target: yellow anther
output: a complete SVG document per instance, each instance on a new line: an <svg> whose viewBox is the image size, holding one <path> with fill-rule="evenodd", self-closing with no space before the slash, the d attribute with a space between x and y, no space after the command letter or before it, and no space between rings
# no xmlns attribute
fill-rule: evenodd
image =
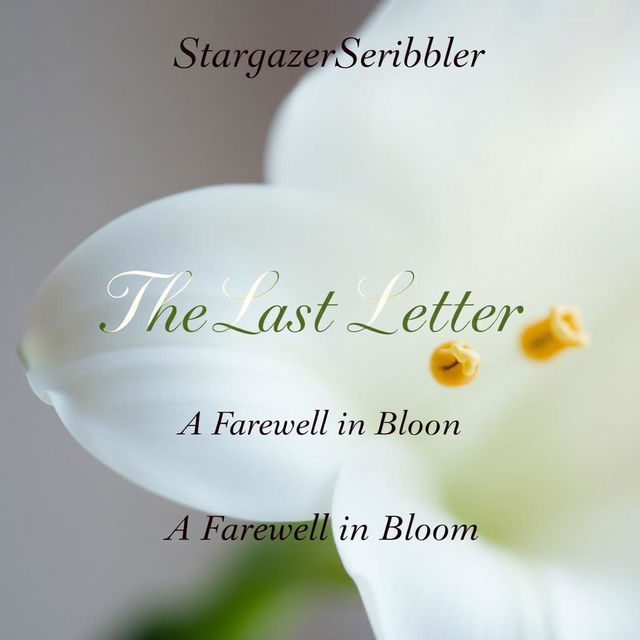
<svg viewBox="0 0 640 640"><path fill-rule="evenodd" d="M435 379L440 383L447 386L460 386L468 383L475 378L479 368L480 357L478 353L466 343L456 341L445 343L436 348L431 357L431 371Z"/></svg>
<svg viewBox="0 0 640 640"><path fill-rule="evenodd" d="M583 330L578 310L572 307L562 306L552 306L549 315L527 327L523 332L521 338L521 345L525 354L532 359L541 360L549 359L568 347L579 347L586 346L589 342L589 338Z"/></svg>

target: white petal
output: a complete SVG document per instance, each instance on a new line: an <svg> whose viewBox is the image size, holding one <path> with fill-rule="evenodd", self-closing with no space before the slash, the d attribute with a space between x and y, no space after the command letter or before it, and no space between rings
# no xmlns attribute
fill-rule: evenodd
<svg viewBox="0 0 640 640"><path fill-rule="evenodd" d="M20 350L34 392L53 405L70 431L98 458L133 481L170 498L204 510L255 519L305 519L327 507L333 480L350 438L311 437L176 435L200 410L203 435L211 432L219 411L235 411L237 419L306 419L317 409L330 409L332 423L353 406L340 399L346 384L366 386L360 373L376 356L370 341L351 339L344 326L362 302L355 287L367 264L366 255L379 237L390 238L394 235L357 210L268 187L237 186L200 189L153 202L112 222L83 243L55 269L37 293ZM271 292L255 300L239 325L255 330L257 317L272 304L310 305L314 310L331 289L340 305L326 314L336 325L326 333L316 333L311 326L301 333L268 333L257 335L212 332L212 322L233 322L241 304L224 296L221 287L226 277L229 294L242 297L259 275L275 268L282 279ZM193 272L193 282L171 302L178 307L179 318L195 305L206 305L206 326L195 333L165 331L161 320L152 331L145 331L150 312L167 281L151 283L131 324L114 334L99 331L101 321L111 330L118 326L143 278L135 276L114 288L117 296L128 285L131 293L122 300L109 298L106 287L113 275L133 269L173 274L186 268ZM371 267L372 277L397 273L396 255L391 249Z"/></svg>
<svg viewBox="0 0 640 640"><path fill-rule="evenodd" d="M407 523L411 513L416 513L416 522L436 525L453 521L438 505L419 458L390 441L360 451L342 471L337 485L332 514L334 533L344 565L358 586L377 638L381 640L415 640L427 637L442 640L512 639L523 637L523 604L526 593L518 565L512 558L480 540L438 542L410 540L380 541L387 515L399 515ZM340 541L338 529L348 515L349 523L368 524L372 537L366 541Z"/></svg>
<svg viewBox="0 0 640 640"><path fill-rule="evenodd" d="M462 523L441 506L437 487L416 450L395 442L367 443L352 455L339 476L332 512L334 533L344 565L357 584L377 637L381 640L420 640L424 638L443 640L561 640L613 638L624 640L634 637L638 621L636 606L639 583L609 575L570 571L539 563L532 558L499 548L486 541L479 527L479 540L435 541L404 538L410 514L415 513L415 523L426 523L430 525ZM389 515L398 515L404 519L403 537L397 540L379 540ZM368 540L340 540L341 524L368 524L370 536Z"/></svg>
<svg viewBox="0 0 640 640"><path fill-rule="evenodd" d="M343 69L325 68L306 76L284 104L273 128L266 164L270 181L329 192L386 209L416 233L423 233L431 265L438 265L440 278L452 286L463 278L477 290L484 283L518 285L527 295L545 292L548 305L556 295L589 286L606 291L607 278L622 277L632 264L637 274L638 194L636 189L639 91L630 79L638 71L639 53L637 44L638 4L627 1L607 2L518 3L501 1L474 3L399 1L384 6L362 29L363 48L388 48L413 33L421 43L430 33L441 39L454 33L461 48L484 48L488 52L475 69L441 70L390 68Z"/></svg>
<svg viewBox="0 0 640 640"><path fill-rule="evenodd" d="M227 413L222 417L230 422L235 418L313 420L314 408L329 408L334 416L344 405L337 401L338 395L303 366L280 357L202 346L197 348L184 346L126 349L80 360L30 378L38 387L46 388L48 397L71 434L97 458L127 478L164 497L204 511L257 520L300 520L329 507L332 484L349 441L331 437L259 435L246 436L212 435L220 411L235 411L235 417ZM200 435L178 434L193 418L200 411Z"/></svg>
<svg viewBox="0 0 640 640"><path fill-rule="evenodd" d="M640 624L640 614L637 603L640 599L640 586L636 577L635 582L621 579L614 580L601 576L573 574L556 569L548 572L545 578L545 586L549 611L549 625L553 632L551 636L554 640L599 640L606 638L621 640L632 640L637 638Z"/></svg>

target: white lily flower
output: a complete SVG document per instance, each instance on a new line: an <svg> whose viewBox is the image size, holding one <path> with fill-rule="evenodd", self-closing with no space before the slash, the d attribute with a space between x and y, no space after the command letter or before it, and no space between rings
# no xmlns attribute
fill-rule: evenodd
<svg viewBox="0 0 640 640"><path fill-rule="evenodd" d="M516 2L435 5L416 2L390 3L362 31L366 46L388 47L409 34L455 34L461 46L487 49L475 70L325 70L309 75L293 93L278 118L269 149L268 174L277 187L224 187L189 192L148 205L108 225L73 252L50 276L36 298L21 350L35 393L52 404L73 435L99 459L132 480L164 496L207 511L266 521L304 519L333 505L335 528L347 516L374 525L388 513L413 513L424 522L477 521L482 541L450 543L337 540L341 557L359 587L377 635L385 640L507 638L626 638L634 635L626 578L616 579L617 607L593 603L585 571L629 569L637 520L637 407L633 371L640 355L635 323L638 265L637 173L631 163L637 149L637 89L630 86L628 73L638 62L632 37L637 11L630 2L544 3L535 8ZM499 334L465 332L464 337L483 360L476 380L459 390L441 389L429 376L429 355L439 343L459 337L449 331L382 336L345 333L238 335L144 330L154 298L143 297L144 306L126 331L109 335L99 331L97 321L115 329L126 309L106 294L107 282L125 270L168 274L190 269L194 280L175 298L182 311L206 303L208 321L230 322L241 304L220 294L226 277L228 293L241 298L260 274L281 271L275 304L316 305L329 289L340 295L340 320L368 316L371 302L355 295L357 283L374 298L394 274L411 269L417 284L390 303L381 322L390 327L413 304L434 304L443 290L472 293L482 303L524 305L528 322L543 314L550 304L571 303L581 307L594 345L539 366L518 355L515 323ZM395 443L390 437L362 443L356 438L209 436L216 411L237 409L250 418L297 417L319 407L374 416L381 410L407 409L422 418L460 419L464 435ZM206 422L200 436L176 436L197 410ZM138 284L117 280L111 293L129 301ZM261 297L244 320L255 323ZM604 523L609 541L593 523Z"/></svg>
<svg viewBox="0 0 640 640"><path fill-rule="evenodd" d="M334 500L334 527L344 565L357 583L377 636L386 640L477 638L630 638L637 637L639 480L636 462L640 416L633 373L640 354L637 331L638 283L638 108L638 4L632 2L478 3L398 1L385 4L362 29L362 48L389 48L408 35L455 35L459 47L486 49L486 56L474 70L326 69L309 74L290 95L276 120L268 156L267 174L272 182L335 195L386 211L410 236L423 238L424 252L417 272L429 273L434 282L512 297L519 292L528 312L542 315L552 303L571 301L582 309L592 338L592 347L539 366L516 357L514 344L497 336L464 336L483 356L479 379L461 391L425 392L423 402L430 414L454 416L469 426L463 438L399 445L384 442L351 457L342 471ZM347 514L352 522L381 524L387 514L413 514L419 523L477 522L484 539L476 542L341 541L338 534Z"/></svg>

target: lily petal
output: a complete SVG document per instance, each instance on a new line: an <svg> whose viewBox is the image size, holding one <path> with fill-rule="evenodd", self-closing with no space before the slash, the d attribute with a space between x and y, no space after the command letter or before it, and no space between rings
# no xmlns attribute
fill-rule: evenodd
<svg viewBox="0 0 640 640"><path fill-rule="evenodd" d="M566 290L597 289L606 292L606 283L639 269L634 243L639 233L637 210L638 124L639 90L630 79L636 73L640 57L636 34L640 11L631 1L535 3L495 1L478 3L401 1L385 3L361 30L363 48L389 48L414 33L418 49L430 33L442 40L454 33L460 47L487 49L487 54L475 69L325 68L307 75L286 101L274 125L267 156L267 174L271 182L332 193L384 209L415 234L423 234L432 266L448 265L450 274L468 278L475 272L487 283L517 282L533 294L545 291L548 305L562 282ZM449 265L455 251L456 271Z"/></svg>
<svg viewBox="0 0 640 640"><path fill-rule="evenodd" d="M345 340L344 322L351 304L361 304L354 287L362 274L363 253L377 237L393 237L358 209L269 187L231 186L196 190L151 203L112 222L83 243L54 270L36 295L20 351L34 392L53 405L72 434L99 459L128 478L153 491L196 508L249 519L302 520L328 507L334 477L351 439L326 436L228 435L211 436L220 411L236 411L235 419L312 419L314 409L330 409L332 421L351 406L341 400L344 379L357 381L360 367L369 367L373 352L367 340ZM254 301L238 325L255 331L258 316L273 304L290 305L288 319L295 319L295 307L306 303L313 311L331 289L344 298L337 309L330 309L324 322L335 321L334 330L316 334L313 324L301 333L271 332L258 335L212 331L213 322L233 323L242 303L224 296L221 286L227 277L227 293L242 298L258 276L277 269L282 277L275 289ZM111 290L116 296L131 288L121 300L107 294L107 284L117 274L131 270L150 270L164 275L190 269L193 281L172 301L179 311L174 326L192 306L206 305L205 326L197 331L165 331L168 310L150 332L146 327L150 313L167 280L151 282L130 325L108 334L98 327L103 321L111 331L118 327L145 277L129 276ZM201 412L200 435L177 435L198 413ZM375 264L381 273L395 273L393 250Z"/></svg>
<svg viewBox="0 0 640 640"><path fill-rule="evenodd" d="M299 364L282 358L205 346L129 348L79 360L31 377L32 384L46 390L46 395L71 434L97 458L123 476L157 494L202 511L255 520L307 520L314 511L328 510L332 486L347 444L332 436L262 435L229 436L223 428L220 435L213 435L220 411L231 412L222 416L226 422L241 418L291 420L313 419L313 407L329 408L334 414L343 406L337 393ZM185 435L178 435L194 418L199 411L199 435L192 435L194 427L187 428Z"/></svg>
<svg viewBox="0 0 640 640"><path fill-rule="evenodd" d="M577 637L593 640L609 637L631 640L637 632L637 582L578 574L536 563L533 559L505 550L483 540L481 531L479 540L430 540L405 539L410 514L415 514L414 536L418 522L432 526L462 524L448 513L414 449L401 444L389 443L369 443L353 454L339 475L333 507L334 534L344 565L358 586L377 638L381 640L410 640L428 638L443 640L533 639L538 640L572 640ZM368 540L341 540L341 527L349 516L348 525L368 523L370 535ZM389 515L403 517L402 537L396 540L379 540Z"/></svg>
<svg viewBox="0 0 640 640"><path fill-rule="evenodd" d="M411 513L416 514L416 522L433 525L450 522L451 518L438 504L431 480L426 476L419 456L397 442L366 445L352 457L339 476L332 512L334 536L345 567L358 586L377 638L381 640L410 640L424 638L479 640L520 638L523 625L521 575L517 562L507 554L479 540L429 542L413 540L380 540L387 515L399 515L406 523ZM348 515L349 524L368 524L371 536L368 541L340 540L340 526Z"/></svg>
<svg viewBox="0 0 640 640"><path fill-rule="evenodd" d="M637 637L640 616L637 606L640 590L639 585L624 578L613 579L595 575L585 575L555 568L546 572L544 585L549 613L549 627L553 630L549 637L560 640L572 640L576 638L583 640L599 640L603 638L616 638L616 640L632 640Z"/></svg>

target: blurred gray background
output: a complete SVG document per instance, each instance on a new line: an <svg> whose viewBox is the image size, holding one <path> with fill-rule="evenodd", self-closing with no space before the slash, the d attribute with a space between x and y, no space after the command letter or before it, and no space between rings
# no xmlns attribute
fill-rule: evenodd
<svg viewBox="0 0 640 640"><path fill-rule="evenodd" d="M327 48L352 32L375 4L370 0L230 0L225 1L105 0L2 0L0 24L2 110L0 117L2 148L2 262L3 276L1 473L2 525L0 529L0 637L15 640L102 638L113 626L151 603L184 599L232 560L233 546L199 543L171 544L160 541L185 514L185 509L149 494L125 481L91 458L66 432L50 407L39 402L29 389L15 352L32 296L44 277L72 248L111 219L139 205L174 192L214 183L261 181L264 139L277 105L297 81L300 70L266 71L250 81L239 70L172 69L179 40L193 34L222 48ZM293 637L305 639L334 638L371 639L371 633L361 607L356 600L328 601L304 619Z"/></svg>

